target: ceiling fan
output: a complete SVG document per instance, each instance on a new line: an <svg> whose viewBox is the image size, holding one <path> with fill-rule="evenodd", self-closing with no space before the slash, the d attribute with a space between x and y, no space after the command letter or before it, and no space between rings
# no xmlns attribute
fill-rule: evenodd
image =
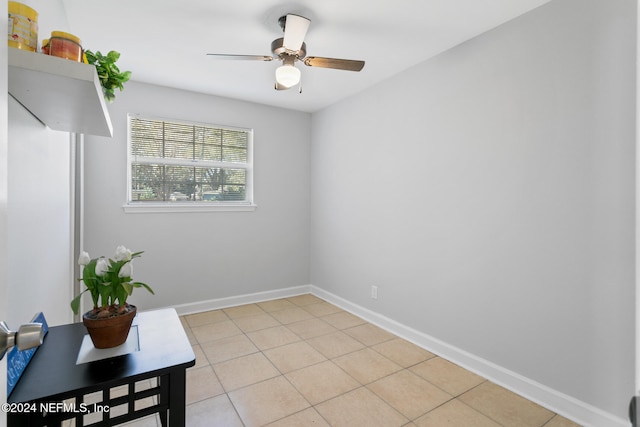
<svg viewBox="0 0 640 427"><path fill-rule="evenodd" d="M360 72L364 66L365 62L360 60L353 60L310 56L306 57L306 46L304 40L311 21L304 17L293 14L288 14L279 18L278 22L284 33L284 37L274 40L271 44L272 56L258 55L206 54L219 59L271 61L275 59L282 61L282 65L276 69L275 78L275 90L282 90L290 89L300 83L301 73L299 69L294 66L298 60L307 66Z"/></svg>

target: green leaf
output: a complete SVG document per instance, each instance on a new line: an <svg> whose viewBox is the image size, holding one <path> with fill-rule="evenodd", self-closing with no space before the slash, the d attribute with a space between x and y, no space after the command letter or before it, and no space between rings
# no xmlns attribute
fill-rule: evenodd
<svg viewBox="0 0 640 427"><path fill-rule="evenodd" d="M142 287L143 287L152 294L155 295L154 291L146 284L141 282L133 282L132 285L137 288Z"/></svg>
<svg viewBox="0 0 640 427"><path fill-rule="evenodd" d="M107 55L107 59L112 63L116 62L119 58L120 57L120 53L112 50Z"/></svg>
<svg viewBox="0 0 640 427"><path fill-rule="evenodd" d="M126 82L130 79L131 75L131 71L126 71L122 73L121 72L120 78L122 82Z"/></svg>
<svg viewBox="0 0 640 427"><path fill-rule="evenodd" d="M80 298L82 294L80 294L72 300L70 304L72 310L74 314L78 314L80 302Z"/></svg>
<svg viewBox="0 0 640 427"><path fill-rule="evenodd" d="M133 291L133 287L131 283L127 282L121 284L124 289L128 295L131 295Z"/></svg>
<svg viewBox="0 0 640 427"><path fill-rule="evenodd" d="M88 290L84 290L72 300L70 304L71 308L76 316L78 313L82 294L83 294Z"/></svg>

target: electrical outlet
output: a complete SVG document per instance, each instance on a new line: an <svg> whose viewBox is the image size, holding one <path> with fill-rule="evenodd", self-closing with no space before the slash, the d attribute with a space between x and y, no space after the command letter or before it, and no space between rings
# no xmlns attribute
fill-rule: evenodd
<svg viewBox="0 0 640 427"><path fill-rule="evenodd" d="M378 297L378 287L374 285L375 286L371 286L371 298L373 299L377 299Z"/></svg>

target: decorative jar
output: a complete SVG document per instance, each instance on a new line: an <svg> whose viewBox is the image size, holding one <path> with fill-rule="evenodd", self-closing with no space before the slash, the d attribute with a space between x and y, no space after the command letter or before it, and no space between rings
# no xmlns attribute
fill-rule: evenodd
<svg viewBox="0 0 640 427"><path fill-rule="evenodd" d="M82 51L81 42L79 38L71 34L60 31L53 31L49 40L49 53L51 56L55 56L79 62L82 60Z"/></svg>

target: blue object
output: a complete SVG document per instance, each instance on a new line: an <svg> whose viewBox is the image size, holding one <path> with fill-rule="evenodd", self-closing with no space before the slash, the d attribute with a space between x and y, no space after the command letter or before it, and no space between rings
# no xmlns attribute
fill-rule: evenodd
<svg viewBox="0 0 640 427"><path fill-rule="evenodd" d="M14 347L8 352L7 359L7 396L9 396L29 363L35 352L37 351L38 347L21 351L16 348L18 347ZM31 322L32 323L41 323L43 326L43 330L45 337L48 330L48 326L44 314L41 312L35 315Z"/></svg>

